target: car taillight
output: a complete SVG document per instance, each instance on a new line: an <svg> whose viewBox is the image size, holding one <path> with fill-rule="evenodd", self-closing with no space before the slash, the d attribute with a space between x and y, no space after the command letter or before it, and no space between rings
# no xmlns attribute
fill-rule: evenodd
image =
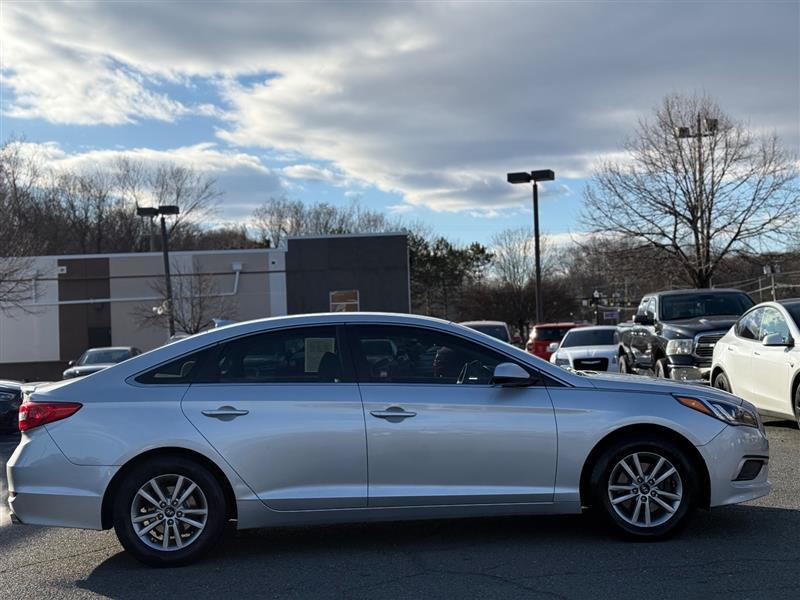
<svg viewBox="0 0 800 600"><path fill-rule="evenodd" d="M70 417L78 411L82 406L82 404L73 402L37 402L25 401L20 405L19 412L19 430L23 432L50 423Z"/></svg>

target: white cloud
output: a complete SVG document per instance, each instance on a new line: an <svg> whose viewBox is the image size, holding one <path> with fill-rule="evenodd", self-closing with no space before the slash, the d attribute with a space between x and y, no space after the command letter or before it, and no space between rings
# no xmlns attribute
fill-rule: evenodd
<svg viewBox="0 0 800 600"><path fill-rule="evenodd" d="M601 158L613 156L637 119L669 92L702 90L716 96L734 115L750 119L754 126L778 129L796 147L800 61L796 48L800 8L796 3L730 4L721 16L717 3L694 5L691 19L668 3L617 4L537 3L509 6L484 3L271 3L223 4L82 2L68 3L5 3L2 31L7 114L62 123L125 123L148 118L167 122L195 113L219 118L218 138L241 147L259 147L292 163L281 174L296 181L311 180L337 185L366 182L403 197L404 203L444 211L477 211L490 215L519 203L522 190L505 182L506 171L553 167L559 179L584 177ZM191 78L199 78L220 93L220 105L168 96L164 82L182 86ZM566 191L545 185L542 200Z"/></svg>

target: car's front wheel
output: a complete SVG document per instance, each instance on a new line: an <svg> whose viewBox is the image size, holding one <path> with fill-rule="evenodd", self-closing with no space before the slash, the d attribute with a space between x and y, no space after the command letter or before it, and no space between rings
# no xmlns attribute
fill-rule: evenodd
<svg viewBox="0 0 800 600"><path fill-rule="evenodd" d="M800 383L795 387L794 402L794 408L795 418L797 422L798 428L800 428Z"/></svg>
<svg viewBox="0 0 800 600"><path fill-rule="evenodd" d="M200 464L182 457L163 457L143 462L126 474L114 497L114 525L118 538L125 549L141 562L153 566L175 566L187 564L196 560L213 547L224 530L227 514L224 494L216 478Z"/></svg>
<svg viewBox="0 0 800 600"><path fill-rule="evenodd" d="M628 537L640 539L656 539L668 537L677 531L685 522L692 512L697 491L697 477L690 461L683 450L669 440L649 437L641 437L617 444L607 449L594 464L590 480L593 492L593 505L599 508L608 523L618 532Z"/></svg>
<svg viewBox="0 0 800 600"><path fill-rule="evenodd" d="M726 392L731 392L731 387L726 375L722 371L714 377L713 383L713 387L722 390Z"/></svg>
<svg viewBox="0 0 800 600"><path fill-rule="evenodd" d="M656 360L654 368L654 373L655 377L660 378L668 378L668 371L667 362L664 358Z"/></svg>

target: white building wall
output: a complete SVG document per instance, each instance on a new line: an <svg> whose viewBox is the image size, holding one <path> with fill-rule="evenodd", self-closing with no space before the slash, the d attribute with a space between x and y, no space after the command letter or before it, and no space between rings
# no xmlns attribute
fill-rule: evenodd
<svg viewBox="0 0 800 600"><path fill-rule="evenodd" d="M7 307L0 312L0 363L10 363L52 361L59 361L59 324L58 301L57 258L51 257L35 258L32 267L37 274L31 299L20 309Z"/></svg>

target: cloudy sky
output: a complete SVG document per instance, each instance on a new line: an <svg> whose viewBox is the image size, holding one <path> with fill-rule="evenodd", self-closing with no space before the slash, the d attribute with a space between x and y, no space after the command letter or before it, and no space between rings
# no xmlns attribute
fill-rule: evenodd
<svg viewBox="0 0 800 600"><path fill-rule="evenodd" d="M709 93L730 113L759 129L777 131L795 152L800 144L800 2L429 2L425 3L333 2L218 3L160 2L4 2L0 3L0 53L2 60L1 139L20 135L37 144L53 164L87 169L126 153L147 161L172 160L212 172L225 192L220 219L244 219L262 200L275 195L345 204L355 197L368 206L431 224L436 231L462 241L488 241L494 231L530 223L530 190L504 182L508 170L553 168L559 178L542 191L542 228L555 235L581 230L578 218L585 179L598 158L618 152L620 143L663 96L670 92Z"/></svg>

